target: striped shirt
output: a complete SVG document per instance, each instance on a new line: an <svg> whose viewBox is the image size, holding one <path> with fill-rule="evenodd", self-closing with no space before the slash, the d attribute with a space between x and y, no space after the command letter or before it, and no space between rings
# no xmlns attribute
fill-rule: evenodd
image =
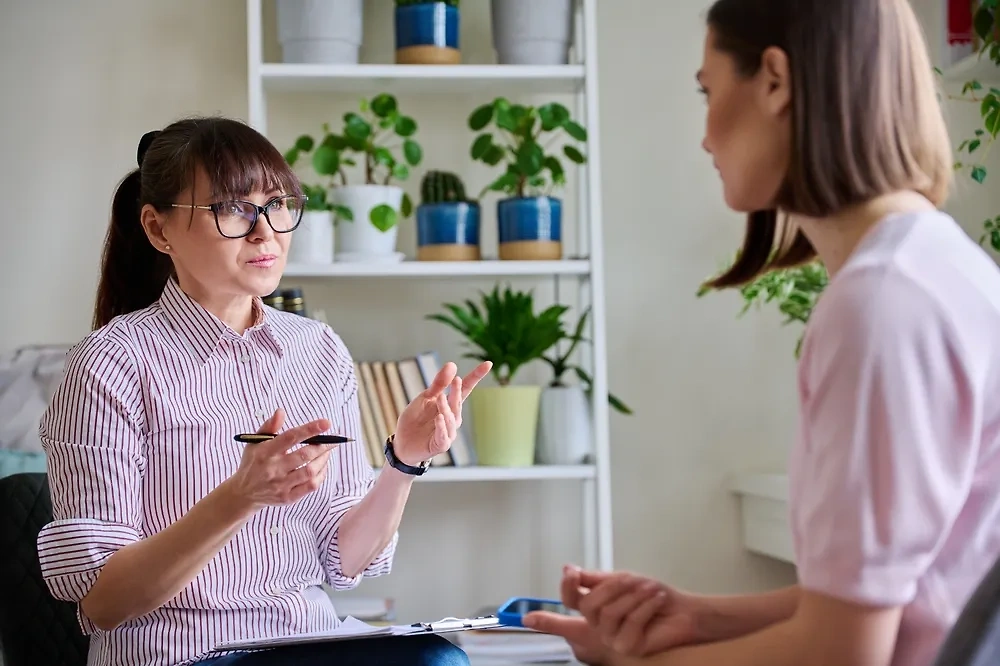
<svg viewBox="0 0 1000 666"><path fill-rule="evenodd" d="M77 602L88 593L106 561L120 548L165 529L239 468L243 446L232 439L235 433L256 431L278 406L286 410L285 429L319 418L330 419L332 432L355 439L331 453L331 467L322 487L292 505L267 507L254 514L190 584L160 608L106 632L97 628L77 607L81 628L91 637L89 665L122 664L174 665L195 662L222 641L334 629L340 622L323 582L337 589L352 589L365 577L389 573L398 533L362 574L348 579L341 570L336 531L345 513L363 498L375 479L361 443L356 379L351 358L340 337L324 324L254 302L255 324L241 336L191 299L171 279L156 304L118 318L88 336L69 352L63 380L40 424L40 435L46 452L54 518L38 535L38 550L44 579L55 598Z"/></svg>

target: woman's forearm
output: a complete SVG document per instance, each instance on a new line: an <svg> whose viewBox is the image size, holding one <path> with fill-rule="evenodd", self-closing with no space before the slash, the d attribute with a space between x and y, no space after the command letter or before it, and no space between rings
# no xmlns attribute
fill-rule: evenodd
<svg viewBox="0 0 1000 666"><path fill-rule="evenodd" d="M347 511L338 529L337 545L340 555L343 574L350 579L359 575L389 544L397 530L415 477L401 472L389 466L384 466L373 487L360 502Z"/></svg>
<svg viewBox="0 0 1000 666"><path fill-rule="evenodd" d="M697 624L702 640L707 641L726 640L746 635L791 618L797 610L800 596L799 586L791 586L773 591L759 594L723 596L703 596L697 597L702 607Z"/></svg>
<svg viewBox="0 0 1000 666"><path fill-rule="evenodd" d="M237 499L224 482L192 507L182 518L158 533L122 548L109 558L89 592L81 601L82 612L99 628L107 631L158 608L175 596L195 578L212 558L225 546L253 513L253 506Z"/></svg>

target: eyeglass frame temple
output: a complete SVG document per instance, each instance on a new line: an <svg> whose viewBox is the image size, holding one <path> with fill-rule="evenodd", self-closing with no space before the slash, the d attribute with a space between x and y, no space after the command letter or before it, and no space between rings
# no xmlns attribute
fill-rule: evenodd
<svg viewBox="0 0 1000 666"><path fill-rule="evenodd" d="M170 203L168 207L207 210L213 212L217 230L224 238L233 239L244 238L252 233L262 213L266 219L268 225L274 233L289 233L295 230L301 222L305 209L305 203L309 200L307 195L291 195L287 194L274 197L267 201L263 207L250 201L235 199L215 202L207 205L201 205ZM248 204L256 210L254 220L246 232L239 236L228 236L222 232L218 217L217 206L233 201ZM295 225L291 229L280 231L275 229L265 208L275 201L289 198L299 198L303 204Z"/></svg>

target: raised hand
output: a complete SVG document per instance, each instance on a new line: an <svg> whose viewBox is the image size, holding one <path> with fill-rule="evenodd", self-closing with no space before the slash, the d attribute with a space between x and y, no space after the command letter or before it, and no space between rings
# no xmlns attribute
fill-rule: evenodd
<svg viewBox="0 0 1000 666"><path fill-rule="evenodd" d="M463 378L458 376L456 363L449 362L438 372L428 388L419 394L400 414L396 424L394 450L397 457L406 464L416 466L449 449L456 438L458 429L462 423L462 405L475 386L489 373L493 363L486 360ZM450 387L447 397L445 392Z"/></svg>
<svg viewBox="0 0 1000 666"><path fill-rule="evenodd" d="M292 452L288 450L309 437L326 432L331 426L327 419L319 419L288 430L265 442L246 445L239 468L226 482L236 496L254 510L270 505L280 505L292 503L319 488L326 477L330 452L338 445L332 444L302 446ZM284 411L279 408L261 427L257 432L266 433L278 433L284 422Z"/></svg>

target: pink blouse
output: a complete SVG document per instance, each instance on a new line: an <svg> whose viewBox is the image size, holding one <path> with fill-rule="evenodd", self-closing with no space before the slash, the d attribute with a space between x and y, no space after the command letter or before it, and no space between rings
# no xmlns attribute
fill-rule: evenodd
<svg viewBox="0 0 1000 666"><path fill-rule="evenodd" d="M81 341L68 355L65 376L41 422L40 435L47 455L54 519L37 537L42 572L54 597L76 602L87 594L107 560L119 549L168 527L239 467L243 446L232 439L236 433L256 431L278 406L286 411L285 429L320 417L331 420L331 432L356 439L334 451L323 487L292 505L267 507L256 513L188 586L160 608L104 633L79 611L82 630L91 635L91 666L129 663L163 665L194 662L222 641L332 629L340 623L323 583L342 590L357 586L362 577L389 573L398 535L363 573L352 579L342 573L336 531L345 513L362 499L373 483L373 473L361 444L356 380L351 357L340 338L327 325L255 302L256 324L240 336L182 292L171 280L157 302L145 309L118 318Z"/></svg>
<svg viewBox="0 0 1000 666"><path fill-rule="evenodd" d="M1000 555L1000 274L994 261L946 214L934 212L891 215L869 233L825 291L810 321L800 363L801 433L791 459L791 514L799 579L803 588L863 604L904 607L893 666L930 665L944 637L977 584Z"/></svg>

